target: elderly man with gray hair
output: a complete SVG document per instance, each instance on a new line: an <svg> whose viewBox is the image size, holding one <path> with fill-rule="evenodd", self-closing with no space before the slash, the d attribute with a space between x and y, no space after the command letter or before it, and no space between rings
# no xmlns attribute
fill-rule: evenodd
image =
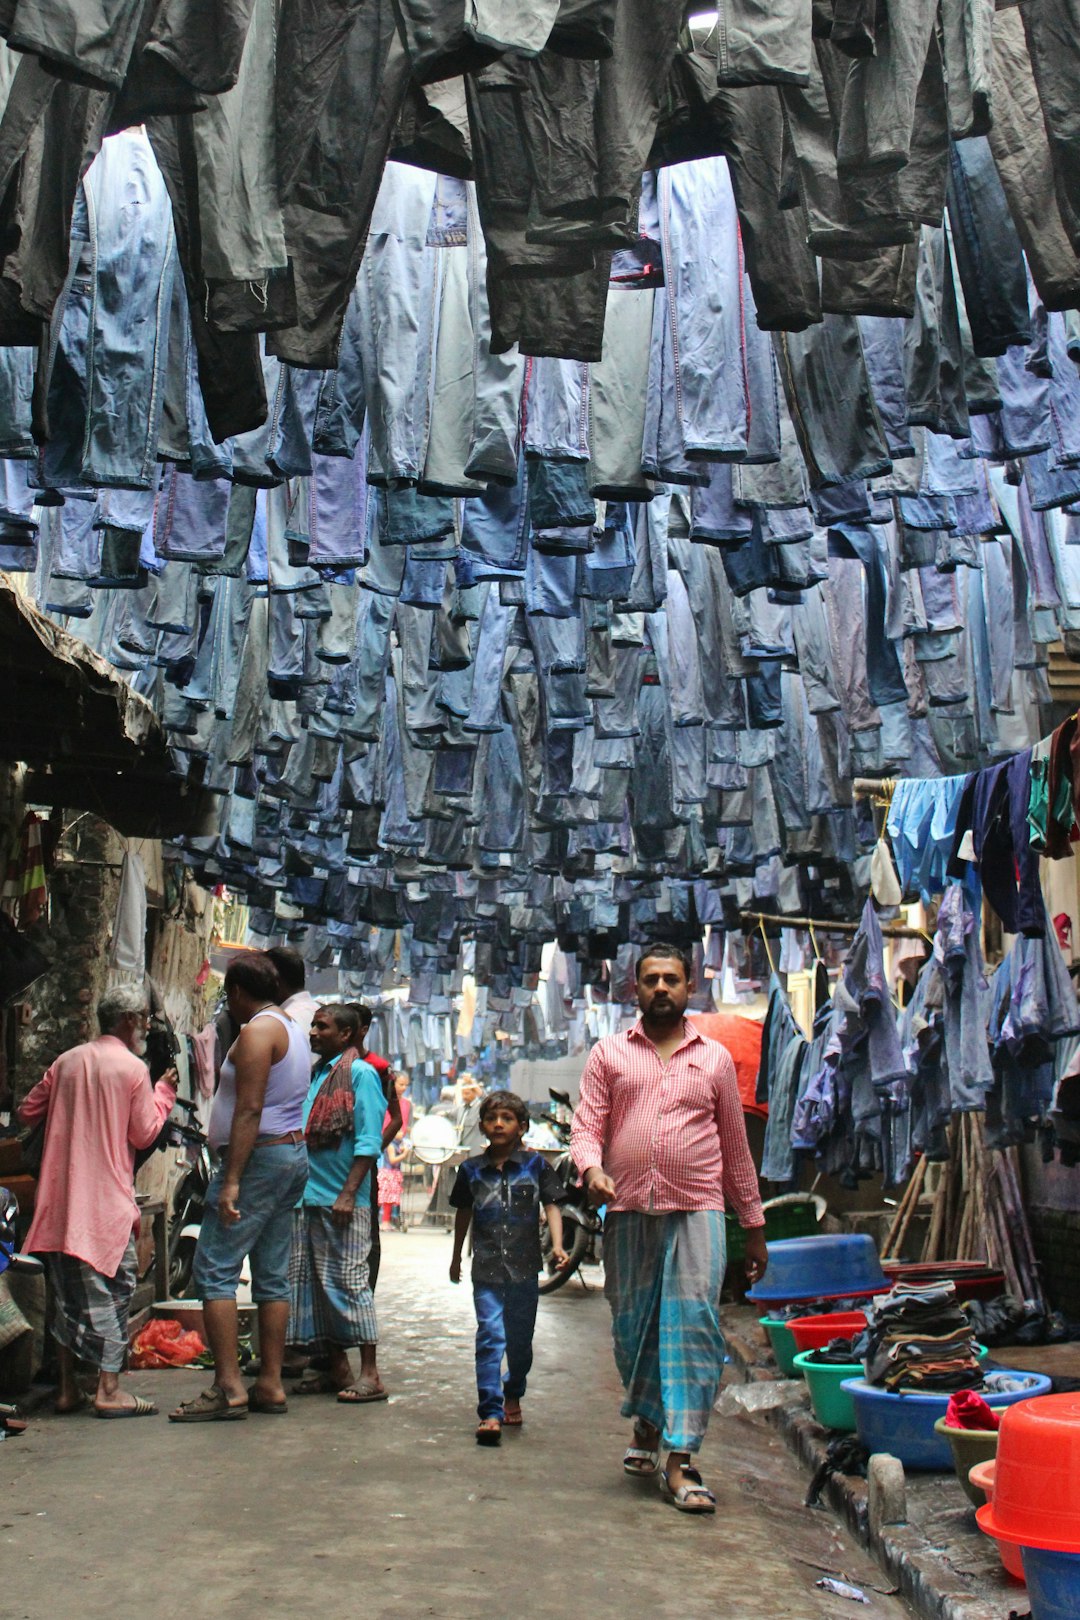
<svg viewBox="0 0 1080 1620"><path fill-rule="evenodd" d="M45 1138L34 1216L25 1247L46 1260L53 1306L51 1327L58 1346L60 1385L55 1411L65 1415L86 1404L75 1375L77 1358L97 1369L98 1381L93 1403L95 1415L105 1418L135 1417L154 1414L154 1404L122 1390L119 1381L128 1347L128 1317L136 1280L135 1236L140 1220L133 1190L135 1152L153 1144L176 1099L176 1074L172 1069L152 1087L143 1055L149 1017L148 997L140 985L122 985L103 994L97 1009L101 1035L60 1055L18 1109L21 1123L30 1127L45 1119Z"/></svg>

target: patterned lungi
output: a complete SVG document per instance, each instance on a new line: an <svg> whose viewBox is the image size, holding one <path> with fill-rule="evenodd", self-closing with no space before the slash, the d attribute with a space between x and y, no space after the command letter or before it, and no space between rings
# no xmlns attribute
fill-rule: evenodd
<svg viewBox="0 0 1080 1620"><path fill-rule="evenodd" d="M106 1372L121 1372L128 1349L128 1319L137 1277L136 1249L133 1237L129 1242L114 1277L109 1278L82 1260L64 1253L50 1252L44 1255L53 1303L51 1326L56 1341L80 1359Z"/></svg>
<svg viewBox="0 0 1080 1620"><path fill-rule="evenodd" d="M329 1347L346 1348L378 1342L377 1323L368 1265L371 1242L371 1209L368 1205L355 1209L347 1226L336 1225L328 1208L306 1206L295 1211L290 1269L291 1311L288 1333L289 1342L309 1349L315 1354L324 1354Z"/></svg>
<svg viewBox="0 0 1080 1620"><path fill-rule="evenodd" d="M617 1212L606 1217L604 1235L605 1292L611 1307L615 1360L625 1391L622 1416L643 1418L661 1431L664 1448L694 1453L700 1448L723 1375L726 1347L719 1320L719 1302L725 1267L725 1227L723 1211L663 1213Z"/></svg>

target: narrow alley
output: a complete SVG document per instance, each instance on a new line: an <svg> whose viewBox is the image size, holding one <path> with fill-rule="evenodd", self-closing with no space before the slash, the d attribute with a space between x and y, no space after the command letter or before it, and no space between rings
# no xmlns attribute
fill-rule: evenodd
<svg viewBox="0 0 1080 1620"><path fill-rule="evenodd" d="M909 1612L877 1567L827 1511L803 1509L806 1481L780 1441L761 1421L716 1417L710 1431L702 1470L719 1497L715 1519L688 1520L664 1504L655 1481L631 1482L619 1469L626 1434L609 1347L609 1317L596 1272L541 1303L524 1429L490 1451L473 1443L472 1299L446 1280L451 1240L439 1232L389 1236L378 1297L389 1404L348 1409L325 1397L293 1398L287 1419L177 1428L161 1417L109 1426L86 1415L36 1417L23 1441L0 1452L10 1484L0 1514L0 1560L6 1620L139 1620L182 1613L234 1620L308 1620L351 1613L378 1620L592 1617L655 1616L659 1620L837 1620L857 1613L871 1620L899 1620ZM201 1389L209 1376L186 1371L136 1374L130 1384L164 1410ZM863 1589L869 1607L815 1588L815 1582L831 1570Z"/></svg>

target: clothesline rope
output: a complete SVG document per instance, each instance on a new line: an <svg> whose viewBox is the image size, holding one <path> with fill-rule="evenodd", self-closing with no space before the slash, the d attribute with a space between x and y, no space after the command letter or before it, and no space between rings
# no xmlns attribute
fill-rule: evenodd
<svg viewBox="0 0 1080 1620"><path fill-rule="evenodd" d="M757 924L764 935L765 922L772 922L783 928L802 928L810 930L813 940L813 930L856 935L862 923L784 915L743 910L739 913L742 924ZM917 938L926 943L929 938L924 931L910 926L897 924L881 924L882 936L897 938Z"/></svg>

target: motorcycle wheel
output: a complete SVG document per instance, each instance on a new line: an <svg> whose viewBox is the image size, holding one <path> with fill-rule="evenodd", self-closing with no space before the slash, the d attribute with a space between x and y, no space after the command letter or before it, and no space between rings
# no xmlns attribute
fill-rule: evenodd
<svg viewBox="0 0 1080 1620"><path fill-rule="evenodd" d="M170 1258L170 1299L181 1299L187 1296L191 1287L193 1267L197 1240L189 1236L178 1240L176 1248Z"/></svg>
<svg viewBox="0 0 1080 1620"><path fill-rule="evenodd" d="M560 1289L579 1268L588 1249L589 1233L575 1220L566 1220L564 1224L564 1246L568 1241L569 1265L563 1270L556 1270L551 1256L552 1244L546 1220L541 1223L541 1250L544 1270L539 1282L540 1295L550 1294Z"/></svg>

